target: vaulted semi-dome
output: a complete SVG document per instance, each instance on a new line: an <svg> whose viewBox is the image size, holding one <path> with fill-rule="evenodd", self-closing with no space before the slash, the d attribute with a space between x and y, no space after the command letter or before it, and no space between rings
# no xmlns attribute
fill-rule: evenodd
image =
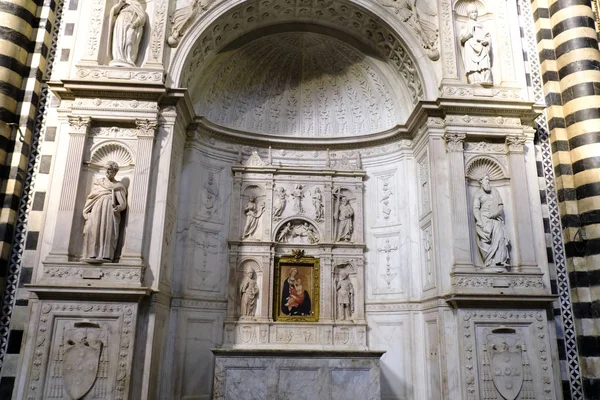
<svg viewBox="0 0 600 400"><path fill-rule="evenodd" d="M260 37L233 48L227 48L215 57L211 65L202 73L195 91L197 114L216 124L242 131L277 135L333 137L370 134L383 131L405 121L408 111L406 105L412 105L403 86L386 63L361 51L356 47L335 37L313 32L281 32Z"/></svg>

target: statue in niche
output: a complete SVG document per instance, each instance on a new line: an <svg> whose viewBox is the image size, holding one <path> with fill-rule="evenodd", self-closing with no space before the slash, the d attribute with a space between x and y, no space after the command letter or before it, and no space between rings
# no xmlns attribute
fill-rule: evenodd
<svg viewBox="0 0 600 400"><path fill-rule="evenodd" d="M218 195L218 188L214 178L214 174L211 172L208 176L207 181L204 186L206 192L205 199L204 203L207 210L209 210L213 208L215 204L216 199Z"/></svg>
<svg viewBox="0 0 600 400"><path fill-rule="evenodd" d="M303 197L304 199L303 185L299 184L297 184L291 194L293 198L294 202L293 209L296 214L304 214L305 211L302 204Z"/></svg>
<svg viewBox="0 0 600 400"><path fill-rule="evenodd" d="M275 220L279 220L285 210L286 205L287 201L287 195L286 191L284 187L280 186L275 191L275 195L273 207L273 215Z"/></svg>
<svg viewBox="0 0 600 400"><path fill-rule="evenodd" d="M481 188L474 194L473 212L476 222L477 244L484 262L484 267L500 267L506 269L510 268L509 259L509 242L503 217L503 201L497 189L490 186L490 177L486 175L480 179Z"/></svg>
<svg viewBox="0 0 600 400"><path fill-rule="evenodd" d="M118 241L121 218L121 212L127 208L127 190L120 181L114 180L120 166L114 161L109 161L106 165L106 176L94 181L91 191L87 197L83 211L83 216L85 221L83 233L84 245L84 260L90 262L112 262Z"/></svg>
<svg viewBox="0 0 600 400"><path fill-rule="evenodd" d="M353 230L354 210L350 203L350 199L340 193L339 188L334 194L334 196L339 198L339 204L337 204L337 209L334 214L334 218L337 222L336 231L337 232L336 241L341 242L350 242L352 239Z"/></svg>
<svg viewBox="0 0 600 400"><path fill-rule="evenodd" d="M251 269L246 272L246 276L243 281L240 288L241 298L241 317L252 317L255 315L257 298L259 293L258 285L254 276L254 270Z"/></svg>
<svg viewBox="0 0 600 400"><path fill-rule="evenodd" d="M135 67L139 49L147 17L144 9L139 0L119 0L117 4L113 6L110 13L111 19L111 37L110 46L112 59L108 65L120 67Z"/></svg>
<svg viewBox="0 0 600 400"><path fill-rule="evenodd" d="M463 52L463 59L466 72L467 82L474 84L480 84L483 86L492 86L493 84L491 69L491 37L490 33L481 22L477 21L478 15L478 11L477 7L474 3L470 3L467 7L468 21L461 31L460 40L462 46L464 47Z"/></svg>
<svg viewBox="0 0 600 400"><path fill-rule="evenodd" d="M344 320L351 319L354 312L354 289L349 277L348 273L342 272L340 275L340 280L336 282L337 299L338 307L338 319Z"/></svg>
<svg viewBox="0 0 600 400"><path fill-rule="evenodd" d="M315 220L319 222L322 222L324 218L324 212L323 197L320 188L317 187L312 195L311 194L314 210L315 208Z"/></svg>
<svg viewBox="0 0 600 400"><path fill-rule="evenodd" d="M244 209L244 212L246 216L246 221L243 234L242 239L245 239L252 236L256 232L260 218L265 210L265 206L264 202L259 208L256 201L257 201L256 196L250 196L249 200Z"/></svg>

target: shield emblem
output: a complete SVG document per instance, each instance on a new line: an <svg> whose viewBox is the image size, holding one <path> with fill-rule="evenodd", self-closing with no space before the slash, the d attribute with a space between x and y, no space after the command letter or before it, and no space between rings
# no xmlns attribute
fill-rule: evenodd
<svg viewBox="0 0 600 400"><path fill-rule="evenodd" d="M495 344L491 346L492 356L491 364L492 370L492 380L497 390L505 400L515 400L520 393L523 383L523 370L522 347L519 345L513 346L509 346L505 343L501 344Z"/></svg>
<svg viewBox="0 0 600 400"><path fill-rule="evenodd" d="M241 336L242 342L247 343L248 343L252 340L253 336L253 328L249 326L243 326L241 329Z"/></svg>
<svg viewBox="0 0 600 400"><path fill-rule="evenodd" d="M341 328L337 333L337 335L338 341L342 343L343 344L348 344L348 343L350 339L350 333L349 329L345 328Z"/></svg>
<svg viewBox="0 0 600 400"><path fill-rule="evenodd" d="M65 390L71 399L77 400L83 397L92 387L95 381L98 370L102 345L101 340L88 340L86 336L78 340L68 339L65 345L63 378Z"/></svg>

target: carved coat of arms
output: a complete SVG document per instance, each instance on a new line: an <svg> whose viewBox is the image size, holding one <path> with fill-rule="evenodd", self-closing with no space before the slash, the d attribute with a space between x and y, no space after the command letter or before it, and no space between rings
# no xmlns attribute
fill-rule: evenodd
<svg viewBox="0 0 600 400"><path fill-rule="evenodd" d="M71 399L76 400L81 398L90 391L95 382L98 370L102 348L102 341L92 337L88 337L85 329L72 329L67 331L64 356L64 371L63 376L64 388Z"/></svg>
<svg viewBox="0 0 600 400"><path fill-rule="evenodd" d="M492 379L495 387L502 397L506 400L515 400L521 391L524 379L523 367L522 346L520 345L509 346L506 342L498 344L492 344L490 347L492 359L491 358Z"/></svg>

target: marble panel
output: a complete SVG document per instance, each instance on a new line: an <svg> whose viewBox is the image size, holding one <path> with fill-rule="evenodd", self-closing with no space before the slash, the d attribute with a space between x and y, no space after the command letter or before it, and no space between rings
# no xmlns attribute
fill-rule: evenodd
<svg viewBox="0 0 600 400"><path fill-rule="evenodd" d="M343 400L351 398L362 399L371 399L375 400L375 398L371 396L370 374L370 370L342 369L335 369L331 371L331 400Z"/></svg>
<svg viewBox="0 0 600 400"><path fill-rule="evenodd" d="M267 398L266 381L266 368L231 368L226 370L225 377L225 392L224 399L227 400L246 399L251 400L259 400Z"/></svg>
<svg viewBox="0 0 600 400"><path fill-rule="evenodd" d="M277 390L279 399L286 400L310 400L318 398L319 394L319 380L320 372L318 368L309 369L295 368L283 368L279 370L278 388Z"/></svg>

